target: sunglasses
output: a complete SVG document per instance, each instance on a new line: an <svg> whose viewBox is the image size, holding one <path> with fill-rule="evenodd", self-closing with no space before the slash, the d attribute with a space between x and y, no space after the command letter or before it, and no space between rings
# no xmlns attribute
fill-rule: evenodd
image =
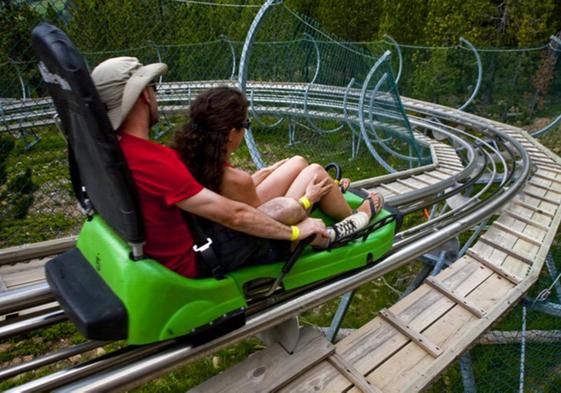
<svg viewBox="0 0 561 393"><path fill-rule="evenodd" d="M155 93L158 91L158 83L157 81L153 81L151 82L146 86L152 87Z"/></svg>

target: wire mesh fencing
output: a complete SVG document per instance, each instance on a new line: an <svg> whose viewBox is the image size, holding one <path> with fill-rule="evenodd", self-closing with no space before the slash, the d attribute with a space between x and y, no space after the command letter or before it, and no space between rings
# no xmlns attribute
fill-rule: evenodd
<svg viewBox="0 0 561 393"><path fill-rule="evenodd" d="M428 163L428 150L416 141L400 100L400 94L457 108L465 106L467 111L534 130L555 130L550 119L561 113L561 63L558 59L560 44L554 39L537 48L501 49L472 48L464 42L448 47L413 46L395 42L389 37L369 42L344 42L322 30L318 24L281 3L275 4L257 29L247 64L247 90L256 149L265 164L297 154L323 164L334 161L341 163L345 176L360 179ZM244 40L262 2L255 0L238 7L224 7L203 2L110 0L102 3L92 0L3 1L0 13L0 248L77 234L83 220L72 193L66 159L66 143L57 127L54 111L40 77L28 37L33 26L46 20L62 28L78 46L90 69L108 57L135 56L145 63L166 62L170 71L161 79L157 97L164 116L154 134L163 143L187 120L189 103L202 89L222 84L235 84L239 76ZM463 361L455 365L433 386L434 391L520 391L555 392L560 381L561 335L554 306L544 308L545 301L532 301L519 306L482 338ZM247 145L237 154L233 164L248 170L256 167ZM545 275L530 295L533 299L556 278L554 273ZM555 261L561 261L561 249L557 243L553 251ZM549 303L560 303L554 288Z"/></svg>
<svg viewBox="0 0 561 393"><path fill-rule="evenodd" d="M398 43L389 37L370 42L343 42L324 31L316 22L297 13L283 3L276 2L257 28L247 63L247 91L256 149L265 163L297 154L319 163L340 162L345 174L356 180L427 163L427 149L416 142L400 102L399 94L460 108L473 97L466 109L484 116L520 125L561 111L559 67L557 41L553 40L541 47L511 50L473 48L464 42L448 47L424 47ZM67 32L83 54L90 69L109 56L137 56L143 63L162 61L169 65L169 73L162 78L158 98L164 117L153 135L165 142L186 119L188 105L198 92L211 85L235 83L239 76L244 40L262 2L250 1L243 6L221 7L221 3L164 1L107 1L101 6L93 0L44 0L38 1L4 2L0 8L2 22L0 66L0 136L2 143L0 162L0 191L2 198L0 247L64 236L76 231L80 218L73 206L65 161L64 142L56 128L53 109L39 75L28 37L33 25L45 20L54 23ZM235 164L247 169L255 168L248 147L239 152ZM49 200L64 207L49 209ZM33 185L22 185L18 178L26 178ZM44 222L44 227L32 223L38 220Z"/></svg>
<svg viewBox="0 0 561 393"><path fill-rule="evenodd" d="M273 6L259 26L249 61L247 77L249 81L267 81L269 88L262 104L259 97L254 98L258 105L252 108L254 117L259 117L261 111L274 116L267 124L259 123L270 131L257 130L254 134L257 147L270 140L272 128L287 127L287 147L305 156L310 156L321 162L336 160L342 163L343 167L358 166L367 170L358 177L369 177L386 171L391 172L429 162L428 152L416 142L402 107L390 64L391 55L382 51L374 53L365 47L349 43L342 43L320 29L315 22L298 14L282 4ZM251 86L248 82L248 93L253 102ZM349 160L360 160L361 165Z"/></svg>
<svg viewBox="0 0 561 393"><path fill-rule="evenodd" d="M28 37L32 28L41 21L48 21L64 29L83 54L90 70L106 58L126 55L138 57L144 63L160 61L168 64L170 72L161 79L158 99L164 116L153 135L165 142L186 120L188 105L198 92L212 85L234 84L239 75L244 38L257 12L258 1L243 7L220 7L196 2L156 1L142 3L141 7L134 1L108 1L102 7L92 0L7 2L0 9L5 24L2 43L4 61L1 66L2 94L0 101L3 180L1 190L3 203L0 247L60 237L77 232L81 216L74 206L65 160L65 144L57 128L54 111L39 75ZM261 24L252 43L248 66L248 96L254 121L255 149L266 163L297 154L324 164L334 161L341 163L346 176L359 179L429 162L428 153L414 138L402 107L390 65L392 58L384 55L383 47L373 51L364 46L341 43L320 29L318 25L279 3ZM247 149L239 153L235 164L248 169L255 168L255 154ZM19 178L24 178L32 184L23 187Z"/></svg>
<svg viewBox="0 0 561 393"><path fill-rule="evenodd" d="M192 96L187 90L181 90L182 81L232 80L235 74L241 45L246 31L258 8L219 8L187 4L174 1L109 1L101 5L95 1L46 0L40 1L3 2L0 6L0 164L0 247L15 245L63 237L77 232L83 219L76 207L67 169L65 140L56 125L54 109L42 82L30 44L30 33L33 27L42 21L53 23L65 31L81 51L90 70L108 57L123 56L135 56L145 63L162 61L168 64L170 71L161 82L167 84L163 92L176 90L175 98L182 106L183 113L177 117L177 125L184 121L186 108ZM155 131L155 136L165 139L176 124L164 116ZM161 95L162 104L166 104L166 95ZM194 26L206 26L202 30Z"/></svg>

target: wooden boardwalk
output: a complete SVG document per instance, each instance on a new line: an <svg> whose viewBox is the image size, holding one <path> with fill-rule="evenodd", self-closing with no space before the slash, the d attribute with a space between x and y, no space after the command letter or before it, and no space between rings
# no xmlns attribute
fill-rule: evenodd
<svg viewBox="0 0 561 393"><path fill-rule="evenodd" d="M0 250L0 294L5 291L8 291L45 281L44 264L58 254L67 250L74 246L76 237L72 235L71 237L12 247Z"/></svg>
<svg viewBox="0 0 561 393"><path fill-rule="evenodd" d="M419 133L415 133L415 138L422 144L429 146L432 158L432 163L428 165L417 167L412 169L374 178L361 180L353 183L354 187L364 187L382 194L386 200L391 200L392 197L414 192L429 186L435 185L449 179L454 176L459 176L464 169L462 162L452 147L448 145L427 137Z"/></svg>
<svg viewBox="0 0 561 393"><path fill-rule="evenodd" d="M196 391L235 391L237 386L244 391L271 391L294 392L415 392L425 389L496 321L519 301L537 279L561 220L561 159L520 129L441 106L403 98L406 109L453 121L461 115L462 124L473 129L493 128L509 135L521 143L532 158L534 171L522 191L499 212L488 229L463 257L437 275L428 279L412 293L387 309L381 311L377 317L334 345L314 333L306 332L294 356L275 346L252 356L248 360L201 385ZM353 184L381 192L389 200L430 187L446 184L466 174L462 162L452 147L417 133L416 138L422 143L429 146L433 160L432 164L372 179L361 180ZM49 258L36 259L34 245L0 250L0 293L44 280L43 265ZM66 240L59 252L71 246L73 240ZM286 86L287 90L299 88L295 86ZM26 264L15 263L26 259ZM258 363L267 362L267 368Z"/></svg>
<svg viewBox="0 0 561 393"><path fill-rule="evenodd" d="M334 345L333 351L324 358L308 363L298 363L299 374L289 378L282 378L282 368L262 373L261 379L273 377L277 384L268 391L291 392L417 392L426 388L465 351L496 321L517 303L536 281L540 272L561 220L561 160L523 130L464 113L468 120L471 118L508 134L520 142L530 154L535 170L523 189L496 217L488 229L468 251L450 267L429 278L413 292L387 309L381 310L378 316ZM193 391L220 392L218 380L230 380L229 388L235 387L234 381L244 378L238 373L236 378L228 371L210 380ZM377 189L389 196L404 192L419 184L402 178ZM251 357L242 364L245 370L255 371L257 365ZM254 374L248 373L247 380L254 380ZM325 342L317 341L316 345L326 346ZM417 180L421 176L413 175L410 179Z"/></svg>

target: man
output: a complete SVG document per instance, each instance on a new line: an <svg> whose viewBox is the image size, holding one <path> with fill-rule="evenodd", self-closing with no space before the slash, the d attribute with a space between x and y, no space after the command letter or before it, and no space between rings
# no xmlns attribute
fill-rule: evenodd
<svg viewBox="0 0 561 393"><path fill-rule="evenodd" d="M181 210L212 220L228 228L261 238L296 241L317 234L316 244L324 244L328 235L324 224L321 220L305 218L296 225L287 225L275 220L271 216L290 222L297 216L304 217L304 211L297 201L287 200L280 201L284 208L279 212L279 202L261 207L268 215L245 204L227 199L201 186L193 177L174 150L149 140L150 128L158 122L158 109L154 81L168 70L163 62L144 66L134 57L119 57L106 60L93 70L92 77L113 127L119 135L119 142L138 190L146 232L145 252L171 269L185 276L194 278L203 275L198 271L204 269L196 260L191 232L182 215ZM230 261L237 264L241 261Z"/></svg>

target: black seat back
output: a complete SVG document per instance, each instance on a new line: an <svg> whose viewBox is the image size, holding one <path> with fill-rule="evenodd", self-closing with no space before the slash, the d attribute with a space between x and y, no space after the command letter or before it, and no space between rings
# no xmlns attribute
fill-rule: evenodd
<svg viewBox="0 0 561 393"><path fill-rule="evenodd" d="M69 162L73 188L82 207L88 209L90 205L130 244L141 244L144 240L144 230L137 192L115 133L107 116L106 110L98 94L83 58L66 34L56 27L46 23L41 23L32 31L32 44L39 61L39 68L43 79L47 84L62 124L62 129L68 141Z"/></svg>

